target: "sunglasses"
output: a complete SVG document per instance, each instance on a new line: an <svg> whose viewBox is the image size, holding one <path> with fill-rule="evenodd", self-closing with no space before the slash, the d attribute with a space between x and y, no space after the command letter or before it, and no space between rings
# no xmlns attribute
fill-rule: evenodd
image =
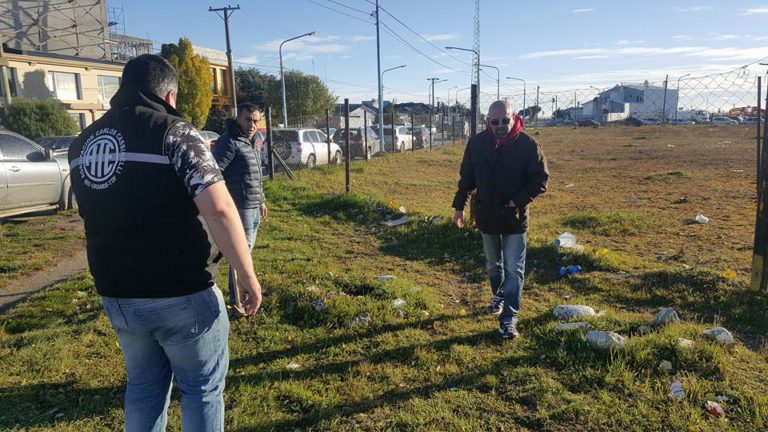
<svg viewBox="0 0 768 432"><path fill-rule="evenodd" d="M511 119L509 118L505 118L501 119L501 124L505 125L509 125L511 121ZM498 119L494 119L490 121L490 124L493 126L497 126L500 124L500 120Z"/></svg>

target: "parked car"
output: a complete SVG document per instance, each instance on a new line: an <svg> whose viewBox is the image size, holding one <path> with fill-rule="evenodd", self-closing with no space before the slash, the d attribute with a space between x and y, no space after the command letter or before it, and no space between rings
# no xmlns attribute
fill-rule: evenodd
<svg viewBox="0 0 768 432"><path fill-rule="evenodd" d="M654 118L650 118L646 119L643 119L642 121L644 125L660 125L662 124L661 120Z"/></svg>
<svg viewBox="0 0 768 432"><path fill-rule="evenodd" d="M66 155L67 152L71 143L77 136L56 136L52 137L43 137L35 139L34 142L35 142L44 148L52 150L54 153L58 154L60 153Z"/></svg>
<svg viewBox="0 0 768 432"><path fill-rule="evenodd" d="M200 135L209 143L209 145L212 152L215 147L215 144L220 135L217 133L212 131L208 131L202 130L204 131L200 131Z"/></svg>
<svg viewBox="0 0 768 432"><path fill-rule="evenodd" d="M19 214L54 209L64 210L76 207L76 202L69 178L70 171L66 154L56 153L49 149L45 149L32 141L16 133L0 129L0 218Z"/></svg>
<svg viewBox="0 0 768 432"><path fill-rule="evenodd" d="M429 145L429 129L425 127L417 127L412 129L412 133L414 140L414 145L416 149L423 149Z"/></svg>
<svg viewBox="0 0 768 432"><path fill-rule="evenodd" d="M754 125L758 123L758 118L756 117L745 117L742 123L742 124L747 125Z"/></svg>
<svg viewBox="0 0 768 432"><path fill-rule="evenodd" d="M713 125L736 125L739 123L738 122L734 120L727 117L713 117L711 121L712 126Z"/></svg>
<svg viewBox="0 0 768 432"><path fill-rule="evenodd" d="M350 128L350 153L352 158L365 158L370 159L373 148L378 148L378 136L374 131L369 128L358 127L356 128ZM341 147L345 146L346 134L346 128L341 128L336 130L331 140L336 143ZM367 131L367 135L363 136L363 130Z"/></svg>
<svg viewBox="0 0 768 432"><path fill-rule="evenodd" d="M394 126L395 138L393 142L393 127L390 125L383 125L385 150L389 152L400 152L412 149L413 141L408 127L402 126ZM392 145L394 141L396 145Z"/></svg>
<svg viewBox="0 0 768 432"><path fill-rule="evenodd" d="M602 124L601 123L595 120L591 119L583 119L579 121L578 121L577 125L580 127L598 127Z"/></svg>
<svg viewBox="0 0 768 432"><path fill-rule="evenodd" d="M695 125L695 122L691 120L685 119L672 119L674 120L670 120L670 124L673 125Z"/></svg>
<svg viewBox="0 0 768 432"><path fill-rule="evenodd" d="M635 117L629 117L624 120L624 124L628 126L641 126L645 124L642 120Z"/></svg>
<svg viewBox="0 0 768 432"><path fill-rule="evenodd" d="M328 146L325 133L317 129L305 128L284 128L282 129L277 129L272 132L274 142L273 147L276 153L289 165L299 165L311 168L315 167L319 163L327 163L329 160ZM343 158L341 149L333 140L330 144L330 163L335 164L339 164L343 162Z"/></svg>

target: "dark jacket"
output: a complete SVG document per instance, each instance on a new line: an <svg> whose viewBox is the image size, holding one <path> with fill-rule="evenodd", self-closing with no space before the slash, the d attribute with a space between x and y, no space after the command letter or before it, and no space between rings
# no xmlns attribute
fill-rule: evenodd
<svg viewBox="0 0 768 432"><path fill-rule="evenodd" d="M219 254L187 189L164 153L164 145L170 128L178 122L183 122L178 112L159 97L131 86L120 87L111 101L111 109L82 132L72 143L68 151L71 170L71 180L85 227L88 261L98 294L111 297L134 298L162 298L188 295L212 286Z"/></svg>
<svg viewBox="0 0 768 432"><path fill-rule="evenodd" d="M528 224L528 206L535 197L545 192L549 175L546 160L540 145L522 130L517 137L496 147L496 139L489 130L471 137L467 145L460 170L460 179L452 206L457 210L463 210L468 196L472 191L476 191L472 204L472 214L481 232L489 234L517 234L526 232ZM511 199L517 207L507 206Z"/></svg>
<svg viewBox="0 0 768 432"><path fill-rule="evenodd" d="M228 131L217 139L213 154L225 179L226 185L238 209L248 209L259 208L265 200L263 192L261 158L259 149L255 142L246 139L235 120L230 119L226 122Z"/></svg>

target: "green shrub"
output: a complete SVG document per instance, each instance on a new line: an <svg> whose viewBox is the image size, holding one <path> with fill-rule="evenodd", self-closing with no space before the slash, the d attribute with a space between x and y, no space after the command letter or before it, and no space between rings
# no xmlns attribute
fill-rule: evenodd
<svg viewBox="0 0 768 432"><path fill-rule="evenodd" d="M80 131L77 122L73 119L60 101L55 99L41 101L24 99L14 99L8 109L8 113L2 115L2 126L10 130L32 139L49 136L75 135Z"/></svg>

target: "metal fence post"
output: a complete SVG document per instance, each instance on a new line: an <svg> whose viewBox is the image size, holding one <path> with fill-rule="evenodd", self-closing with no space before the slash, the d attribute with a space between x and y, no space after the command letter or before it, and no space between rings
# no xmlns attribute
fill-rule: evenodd
<svg viewBox="0 0 768 432"><path fill-rule="evenodd" d="M395 121L394 104L392 104L391 125L391 129L393 148L392 152L398 152L398 146L396 142L397 138L396 134L395 133Z"/></svg>
<svg viewBox="0 0 768 432"><path fill-rule="evenodd" d="M361 130L362 136L363 148L364 158L367 162L368 158L368 149L367 136L368 132L367 117L367 111L363 110L363 121L364 119L363 127L362 132Z"/></svg>
<svg viewBox="0 0 768 432"><path fill-rule="evenodd" d="M328 164L332 163L331 162L331 147L330 124L329 111L327 108L325 112L326 128L326 142L327 146Z"/></svg>
<svg viewBox="0 0 768 432"><path fill-rule="evenodd" d="M412 110L410 114L411 125L411 129L412 147L412 152L414 152L416 148L415 145L415 140L416 142L414 131L415 131L414 124L414 114Z"/></svg>
<svg viewBox="0 0 768 432"><path fill-rule="evenodd" d="M344 104L345 130L345 155L346 153L345 162L345 192L348 193L350 192L350 135L349 112L349 99L345 97Z"/></svg>
<svg viewBox="0 0 768 432"><path fill-rule="evenodd" d="M273 148L273 142L272 125L271 127L272 120L271 111L271 107L267 107L266 114L266 122L267 144L268 168L268 172L270 180L274 180L274 171Z"/></svg>

